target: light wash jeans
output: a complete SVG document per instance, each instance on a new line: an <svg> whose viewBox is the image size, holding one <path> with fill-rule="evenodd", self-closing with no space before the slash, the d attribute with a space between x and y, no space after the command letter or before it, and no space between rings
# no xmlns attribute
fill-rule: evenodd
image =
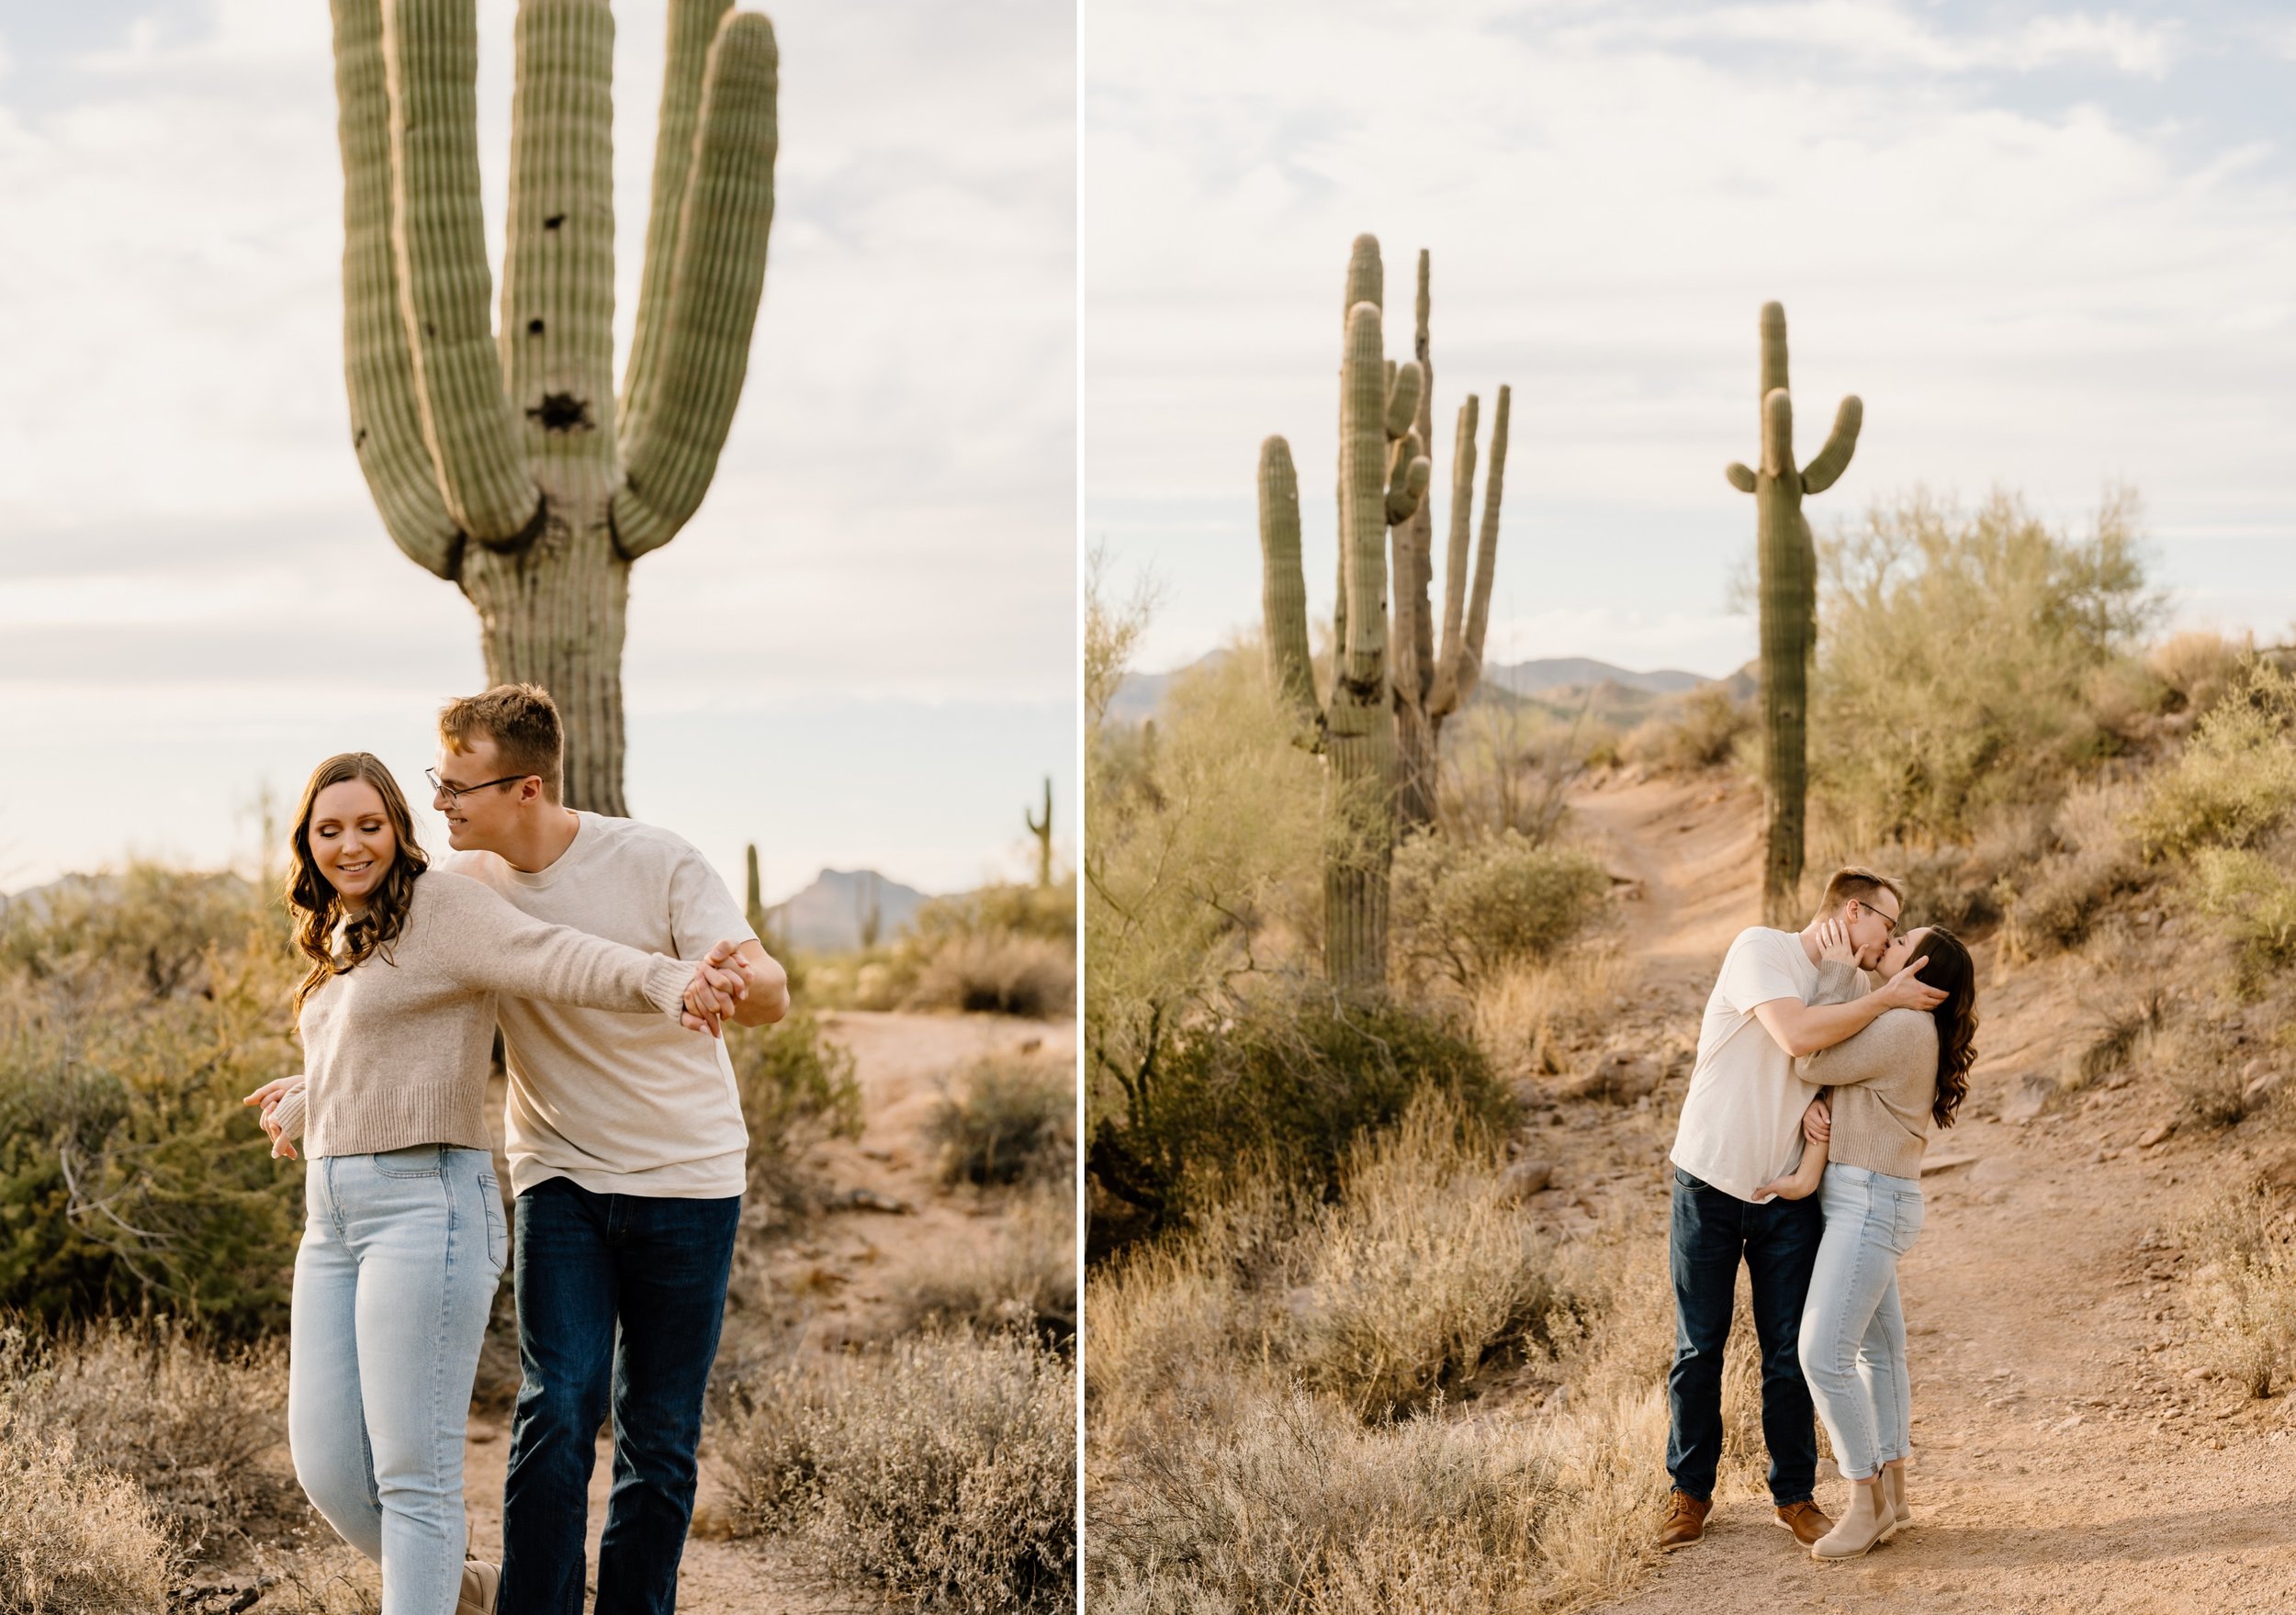
<svg viewBox="0 0 2296 1615"><path fill-rule="evenodd" d="M1818 1416L1829 1432L1841 1474L1851 1480L1871 1479L1884 1463L1906 1457L1909 1452L1911 1399L1905 1327L1896 1278L1897 1262L1918 1239L1925 1215L1919 1182L1829 1162L1818 1192L1826 1222L1801 1321L1798 1355Z"/></svg>
<svg viewBox="0 0 2296 1615"><path fill-rule="evenodd" d="M288 1402L288 1439L297 1475L315 1507L348 1542L382 1566L382 1615L446 1615L456 1608L466 1553L462 1444L478 1352L508 1247L508 1234L490 1155L480 1150L424 1144L379 1154L314 1158L307 1173L307 1223L295 1270Z"/></svg>

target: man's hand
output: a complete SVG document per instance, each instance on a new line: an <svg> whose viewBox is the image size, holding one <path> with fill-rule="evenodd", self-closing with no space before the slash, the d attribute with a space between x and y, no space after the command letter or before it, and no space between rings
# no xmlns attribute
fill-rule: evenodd
<svg viewBox="0 0 2296 1615"><path fill-rule="evenodd" d="M1819 962L1855 966L1858 962L1856 950L1850 940L1846 925L1839 917L1818 921L1814 936L1819 950Z"/></svg>
<svg viewBox="0 0 2296 1615"><path fill-rule="evenodd" d="M747 938L723 941L714 946L704 962L715 967L740 972L746 987L739 1006L729 1014L738 1026L756 1027L775 1024L786 1015L791 1004L786 970L766 952L760 943Z"/></svg>
<svg viewBox="0 0 2296 1615"><path fill-rule="evenodd" d="M1929 1011L1943 1002L1949 994L1915 979L1927 960L1925 957L1915 959L1876 991L1875 996L1887 1008L1906 1008Z"/></svg>
<svg viewBox="0 0 2296 1615"><path fill-rule="evenodd" d="M1806 1109L1803 1120L1803 1133L1812 1143L1825 1145L1830 1140L1830 1114L1826 1101L1822 1096L1813 1099Z"/></svg>
<svg viewBox="0 0 2296 1615"><path fill-rule="evenodd" d="M714 1037L721 1036L722 1021L732 1016L748 991L748 979L737 968L726 969L722 961L715 962L717 950L714 948L710 958L697 964L686 988L681 1023L691 1030L706 1032Z"/></svg>

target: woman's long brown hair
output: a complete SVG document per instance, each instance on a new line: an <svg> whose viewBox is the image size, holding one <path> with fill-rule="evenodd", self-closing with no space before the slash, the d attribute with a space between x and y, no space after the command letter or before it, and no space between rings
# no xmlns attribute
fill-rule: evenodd
<svg viewBox="0 0 2296 1615"><path fill-rule="evenodd" d="M1976 1057L1974 1037L1979 1023L1975 1010L1975 986L1974 961L1963 942L1943 926L1930 926L1908 959L1928 959L1918 980L1930 987L1945 992L1948 996L1930 1012L1934 1019L1939 1050L1935 1094L1932 1108L1933 1119L1940 1128L1951 1127L1968 1090L1967 1074Z"/></svg>
<svg viewBox="0 0 2296 1615"><path fill-rule="evenodd" d="M389 963L392 945L403 931L416 881L429 863L417 840L408 802L388 768L373 754L355 752L332 756L316 768L301 795L290 837L290 857L285 893L293 914L297 948L313 962L295 990L293 1003L298 1015L308 996L331 977L345 973L378 952ZM318 867L310 847L310 830L316 797L329 786L362 779L377 791L397 844L395 857L382 881L345 928L343 954L338 957L330 947L332 931L343 914L338 893Z"/></svg>

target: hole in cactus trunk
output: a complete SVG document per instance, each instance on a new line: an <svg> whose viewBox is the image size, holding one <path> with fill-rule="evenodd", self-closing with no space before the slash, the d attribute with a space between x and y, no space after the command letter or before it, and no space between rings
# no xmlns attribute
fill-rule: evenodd
<svg viewBox="0 0 2296 1615"><path fill-rule="evenodd" d="M564 432L593 430L594 422L591 420L587 401L567 393L545 394L540 403L526 411L528 418L536 421L548 432Z"/></svg>
<svg viewBox="0 0 2296 1615"><path fill-rule="evenodd" d="M545 329L545 323L543 320L537 317L529 320L526 329L529 335L543 335Z"/></svg>
<svg viewBox="0 0 2296 1615"><path fill-rule="evenodd" d="M563 213L547 216L544 221L545 230L555 230L561 227L568 217Z"/></svg>

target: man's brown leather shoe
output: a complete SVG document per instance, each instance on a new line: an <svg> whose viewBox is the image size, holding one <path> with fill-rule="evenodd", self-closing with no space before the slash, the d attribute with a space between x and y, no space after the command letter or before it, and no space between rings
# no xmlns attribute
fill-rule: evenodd
<svg viewBox="0 0 2296 1615"><path fill-rule="evenodd" d="M1802 1546L1810 1547L1829 1531L1834 1523L1811 1501L1805 1501L1775 1508L1775 1524L1791 1531Z"/></svg>
<svg viewBox="0 0 2296 1615"><path fill-rule="evenodd" d="M1670 1551L1698 1541L1703 1535L1705 1524L1712 1506L1710 1501L1698 1499L1675 1487L1670 1494L1668 1511L1658 1538L1658 1546L1664 1551Z"/></svg>

